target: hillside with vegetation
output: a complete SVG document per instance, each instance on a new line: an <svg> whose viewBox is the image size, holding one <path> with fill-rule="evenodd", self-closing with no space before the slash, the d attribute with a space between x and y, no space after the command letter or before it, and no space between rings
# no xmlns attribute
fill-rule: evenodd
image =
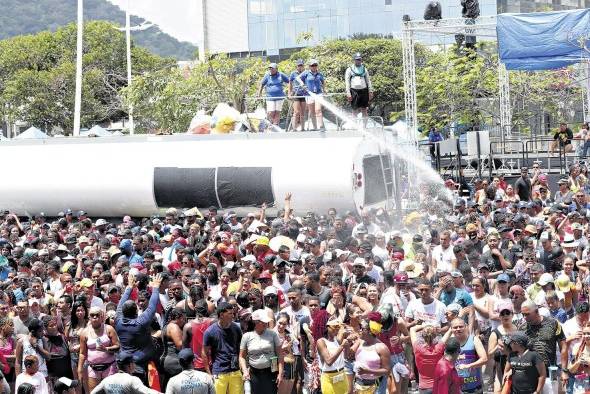
<svg viewBox="0 0 590 394"><path fill-rule="evenodd" d="M55 31L60 27L64 26L76 20L77 6L77 0L32 0L28 1L16 0L0 0L0 40L26 34L34 34L46 30ZM172 57L178 60L189 60L195 58L196 47L190 43L181 42L160 30L156 25L146 30L133 32L134 43L147 49L153 53L165 57ZM85 20L105 20L120 26L125 26L125 14L123 10L105 0L84 0L84 14ZM132 27L147 21L141 18L132 16L131 21Z"/></svg>

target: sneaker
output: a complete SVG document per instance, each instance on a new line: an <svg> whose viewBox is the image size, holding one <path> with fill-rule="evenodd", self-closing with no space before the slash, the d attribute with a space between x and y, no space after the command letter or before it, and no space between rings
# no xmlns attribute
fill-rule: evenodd
<svg viewBox="0 0 590 394"><path fill-rule="evenodd" d="M320 126L322 127L318 128L318 131L322 132L326 132L326 130L325 126Z"/></svg>

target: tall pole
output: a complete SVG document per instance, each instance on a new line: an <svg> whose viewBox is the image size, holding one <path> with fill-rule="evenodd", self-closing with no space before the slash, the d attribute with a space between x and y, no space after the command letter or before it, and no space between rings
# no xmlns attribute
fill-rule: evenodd
<svg viewBox="0 0 590 394"><path fill-rule="evenodd" d="M81 100L82 96L82 63L83 57L83 30L84 26L83 19L83 0L78 0L77 5L77 42L76 65L75 103L73 136L79 136L80 132Z"/></svg>
<svg viewBox="0 0 590 394"><path fill-rule="evenodd" d="M131 88L132 79L131 56L131 37L130 14L129 10L130 4L130 0L127 0L126 15L126 44L127 66L127 73L128 87ZM129 106L129 130L130 136L134 134L133 108L132 103Z"/></svg>

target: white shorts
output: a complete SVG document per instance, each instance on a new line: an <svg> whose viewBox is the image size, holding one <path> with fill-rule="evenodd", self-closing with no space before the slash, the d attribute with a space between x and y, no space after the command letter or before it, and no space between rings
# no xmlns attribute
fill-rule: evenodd
<svg viewBox="0 0 590 394"><path fill-rule="evenodd" d="M305 97L307 105L308 104L314 104L315 102L315 96L322 96L322 94L317 94L314 96L307 96Z"/></svg>
<svg viewBox="0 0 590 394"><path fill-rule="evenodd" d="M283 99L279 99L281 100L267 100L266 102L266 106L267 112L280 112L282 109Z"/></svg>

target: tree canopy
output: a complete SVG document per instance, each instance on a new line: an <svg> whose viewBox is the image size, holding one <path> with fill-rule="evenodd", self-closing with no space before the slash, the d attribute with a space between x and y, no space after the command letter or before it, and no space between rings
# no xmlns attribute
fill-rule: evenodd
<svg viewBox="0 0 590 394"><path fill-rule="evenodd" d="M76 30L75 24L71 24L54 32L43 32L33 35L20 36L0 41L0 110L9 121L20 120L50 130L54 127L59 127L68 132L72 129L74 101ZM111 23L95 21L85 24L84 40L82 106L81 122L83 126L91 126L97 123L118 120L126 116L120 97L119 91L127 85L126 70L126 51L124 34L114 28ZM132 46L132 60L134 72L140 73L167 68L176 65L174 61L153 55L143 48Z"/></svg>

